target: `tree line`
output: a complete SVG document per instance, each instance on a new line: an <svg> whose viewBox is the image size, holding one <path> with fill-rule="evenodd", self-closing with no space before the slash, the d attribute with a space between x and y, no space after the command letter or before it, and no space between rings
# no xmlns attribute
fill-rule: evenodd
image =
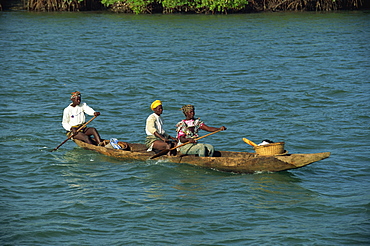
<svg viewBox="0 0 370 246"><path fill-rule="evenodd" d="M18 0L18 5L22 3L24 9L30 11L79 11L102 10L107 10L119 13L151 14L158 13L178 13L201 14L220 14L247 13L269 11L324 11L347 10L358 10L370 7L369 0ZM1 0L0 7L7 5L9 1L17 2L13 0Z"/></svg>

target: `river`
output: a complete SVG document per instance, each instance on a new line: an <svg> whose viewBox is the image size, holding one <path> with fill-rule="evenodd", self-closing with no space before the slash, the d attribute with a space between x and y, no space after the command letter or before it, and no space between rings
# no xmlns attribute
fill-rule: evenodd
<svg viewBox="0 0 370 246"><path fill-rule="evenodd" d="M369 163L370 21L370 11L319 13L265 13L234 15L129 15L104 12L56 13L14 12L0 12L1 88L1 119L0 150L3 160L0 165L0 222L0 245L368 245L370 236L369 209ZM145 138L145 119L151 112L149 106L156 99L163 100L163 120L168 133L175 135L175 124L183 118L180 108L185 104L195 104L197 116L210 126L227 126L227 130L202 139L219 150L254 151L241 138L247 138L257 143L267 138L276 142L283 141L289 153L312 153L330 151L331 157L303 168L275 173L235 174L161 161L121 161L79 148L70 140L57 151L49 152L66 138L61 123L63 109L68 105L70 92L80 90L84 101L102 114L90 125L97 128L103 138L117 138L123 141L143 143Z"/></svg>

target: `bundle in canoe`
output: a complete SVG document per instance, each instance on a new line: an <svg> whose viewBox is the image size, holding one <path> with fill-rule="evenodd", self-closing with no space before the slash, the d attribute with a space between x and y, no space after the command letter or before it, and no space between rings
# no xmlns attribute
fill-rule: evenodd
<svg viewBox="0 0 370 246"><path fill-rule="evenodd" d="M276 172L299 168L329 157L330 156L330 152L307 154L291 154L272 156L261 156L254 153L225 151L215 151L214 157L201 157L193 155L181 155L173 156L163 155L154 160L167 160L174 163L181 163L188 164L204 168L208 168L226 172L243 173L268 172ZM85 149L95 151L104 155L113 157L117 159L130 160L138 160L145 161L150 159L156 152L147 152L147 147L143 144L120 142L124 149L114 149L93 145L74 139L73 141L79 146Z"/></svg>

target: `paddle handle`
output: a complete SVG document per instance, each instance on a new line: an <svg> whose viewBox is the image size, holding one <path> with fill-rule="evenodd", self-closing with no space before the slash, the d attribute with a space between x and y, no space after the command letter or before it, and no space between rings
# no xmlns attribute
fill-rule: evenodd
<svg viewBox="0 0 370 246"><path fill-rule="evenodd" d="M258 146L258 145L250 140L249 139L243 138L243 141L248 144L254 147L257 146Z"/></svg>
<svg viewBox="0 0 370 246"><path fill-rule="evenodd" d="M217 130L215 131L200 137L199 137L194 140L199 140L206 137L216 133L222 131L222 129ZM190 143L191 142L188 142L184 143L175 147L171 148L170 151L183 146Z"/></svg>
<svg viewBox="0 0 370 246"><path fill-rule="evenodd" d="M151 159L153 159L166 153L168 153L168 152L183 146L190 143L191 142L188 142L184 143L170 149L166 149L161 151L150 158ZM201 137L196 138L195 140L198 140L206 137L216 133L223 130L224 129L220 129L205 135Z"/></svg>
<svg viewBox="0 0 370 246"><path fill-rule="evenodd" d="M81 126L81 127L78 128L75 134L71 134L67 139L62 142L62 143L52 150L53 151L57 150L60 147L66 142L73 137L78 134L79 131L85 127L98 116L95 116L92 118Z"/></svg>

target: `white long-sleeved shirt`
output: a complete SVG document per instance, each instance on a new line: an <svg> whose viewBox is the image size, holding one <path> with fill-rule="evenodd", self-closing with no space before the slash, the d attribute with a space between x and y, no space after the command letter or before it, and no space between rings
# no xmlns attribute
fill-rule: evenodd
<svg viewBox="0 0 370 246"><path fill-rule="evenodd" d="M149 115L146 121L146 133L148 136L153 135L154 135L154 132L156 132L164 136L165 136L165 131L163 128L163 123L161 117L155 113Z"/></svg>
<svg viewBox="0 0 370 246"><path fill-rule="evenodd" d="M76 105L75 107L70 106L73 104L71 104L63 110L63 116L62 125L65 130L70 131L71 127L74 126L85 123L85 113L92 116L94 115L95 111L85 103L80 103L80 105Z"/></svg>

